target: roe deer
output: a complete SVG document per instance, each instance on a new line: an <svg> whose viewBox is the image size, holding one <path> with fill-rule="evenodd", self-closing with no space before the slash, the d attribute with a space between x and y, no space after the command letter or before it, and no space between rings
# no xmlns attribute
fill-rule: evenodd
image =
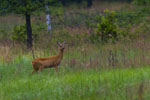
<svg viewBox="0 0 150 100"><path fill-rule="evenodd" d="M62 43L58 42L57 43L60 48L59 53L57 55L48 57L41 58L37 58L32 61L32 63L33 69L32 74L37 71L38 71L39 74L44 68L53 68L54 67L57 73L58 67L59 63L60 64L63 57L63 52L65 48L64 47L65 42Z"/></svg>

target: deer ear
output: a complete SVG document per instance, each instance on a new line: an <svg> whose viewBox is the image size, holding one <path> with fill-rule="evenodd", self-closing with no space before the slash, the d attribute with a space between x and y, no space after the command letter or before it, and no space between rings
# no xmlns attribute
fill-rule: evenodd
<svg viewBox="0 0 150 100"><path fill-rule="evenodd" d="M57 41L57 44L60 45L60 42Z"/></svg>

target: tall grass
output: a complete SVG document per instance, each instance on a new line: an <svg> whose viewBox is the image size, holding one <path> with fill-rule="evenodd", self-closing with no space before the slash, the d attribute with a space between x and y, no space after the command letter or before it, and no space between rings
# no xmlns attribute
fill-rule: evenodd
<svg viewBox="0 0 150 100"><path fill-rule="evenodd" d="M137 68L135 69L131 68L125 69L103 70L89 69L91 70L67 70L62 66L60 67L59 72L57 75L53 72L55 71L51 69L51 71L45 70L39 75L38 74L30 75L32 68L29 62L30 61L23 57L21 61L20 59L21 64L17 64L17 63L12 64L0 65L1 70L0 71L1 75L0 80L0 99L3 100L42 100L67 100L94 100L126 100L131 99L129 100L134 100L138 98L138 89L139 87L141 82L144 82L144 90L143 96L144 100L148 100L150 99L149 95L150 89L148 83L149 85L150 73L150 68L145 66L142 66L142 68Z"/></svg>
<svg viewBox="0 0 150 100"><path fill-rule="evenodd" d="M90 44L84 45L77 47L70 47L66 46L63 60L60 66L59 65L59 70L58 74L54 73L54 69L46 69L42 71L40 75L36 73L31 76L32 67L31 63L32 59L31 52L27 53L27 52L20 49L13 49L16 47L10 48L4 48L3 55L7 56L4 61L1 60L0 67L0 100L18 100L22 99L29 100L59 100L57 99L64 100L77 100L75 99L82 100L120 100L134 100L140 98L145 100L149 100L150 98L148 93L150 92L149 84L150 76L150 69L147 61L149 58L149 49L147 48L149 44L148 42L143 45L143 41L139 42L133 42L129 44L122 44L99 46ZM54 55L57 53L55 46L49 50L44 50L35 49L35 55L39 57ZM6 62L10 54L12 57ZM144 85L142 90L140 89L142 83ZM7 50L12 52L7 53ZM15 50L18 50L15 54ZM144 92L138 92L142 91Z"/></svg>

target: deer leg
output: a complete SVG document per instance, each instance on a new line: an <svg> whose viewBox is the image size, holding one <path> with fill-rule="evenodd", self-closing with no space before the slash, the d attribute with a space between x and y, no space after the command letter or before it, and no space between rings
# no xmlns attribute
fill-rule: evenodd
<svg viewBox="0 0 150 100"><path fill-rule="evenodd" d="M33 70L31 74L33 74L33 73L38 71L39 70L38 65L38 63L32 63L33 69Z"/></svg>
<svg viewBox="0 0 150 100"><path fill-rule="evenodd" d="M32 73L31 74L35 73L34 72L38 71L38 68L37 67L33 67Z"/></svg>
<svg viewBox="0 0 150 100"><path fill-rule="evenodd" d="M41 66L38 71L39 75L40 73L41 72L43 68Z"/></svg>
<svg viewBox="0 0 150 100"><path fill-rule="evenodd" d="M40 74L41 70L40 68L38 71L38 74Z"/></svg>
<svg viewBox="0 0 150 100"><path fill-rule="evenodd" d="M31 74L33 74L35 72L34 68Z"/></svg>
<svg viewBox="0 0 150 100"><path fill-rule="evenodd" d="M58 66L53 67L55 68L56 74L58 71Z"/></svg>

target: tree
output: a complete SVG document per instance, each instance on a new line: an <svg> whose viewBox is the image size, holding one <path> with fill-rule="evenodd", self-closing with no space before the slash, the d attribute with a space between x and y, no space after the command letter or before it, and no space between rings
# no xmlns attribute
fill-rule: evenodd
<svg viewBox="0 0 150 100"><path fill-rule="evenodd" d="M46 11L46 15L47 23L48 31L50 34L50 38L51 36L51 31L50 33L51 29L51 23L50 18L49 9L48 5L45 5Z"/></svg>
<svg viewBox="0 0 150 100"><path fill-rule="evenodd" d="M93 0L59 0L62 4L63 6L67 6L65 5L72 2L76 2L80 4L82 1L86 1L87 3L87 7L91 7L93 3Z"/></svg>
<svg viewBox="0 0 150 100"><path fill-rule="evenodd" d="M92 0L87 0L87 7L91 7L93 3L92 4Z"/></svg>
<svg viewBox="0 0 150 100"><path fill-rule="evenodd" d="M31 17L32 13L38 10L43 10L44 7L45 9L45 5L52 5L58 1L56 0L45 0L47 1L41 0L0 0L0 14L4 14L11 13L20 14L25 16L26 25L27 35L27 46L28 48L32 48L32 32L31 21Z"/></svg>
<svg viewBox="0 0 150 100"><path fill-rule="evenodd" d="M145 5L143 6L147 5L150 5L150 0L134 0L133 3L137 5Z"/></svg>
<svg viewBox="0 0 150 100"><path fill-rule="evenodd" d="M61 5L66 6L66 0L58 0L63 4Z"/></svg>

